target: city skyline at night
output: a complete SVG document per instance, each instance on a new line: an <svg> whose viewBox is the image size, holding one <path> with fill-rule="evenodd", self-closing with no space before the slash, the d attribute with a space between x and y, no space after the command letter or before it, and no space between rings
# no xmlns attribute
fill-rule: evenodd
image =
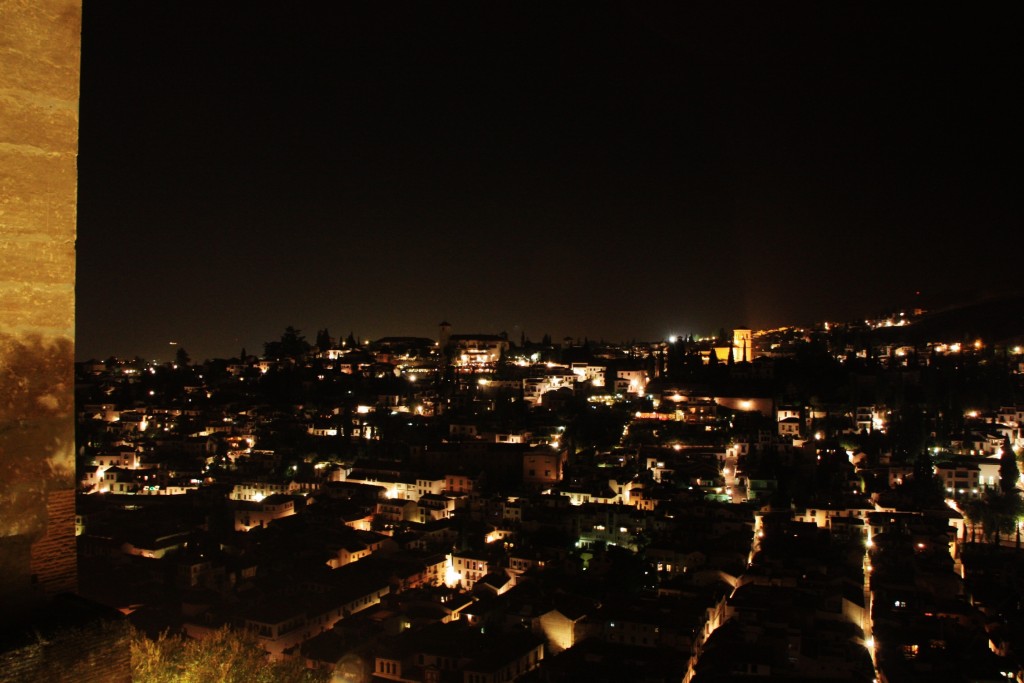
<svg viewBox="0 0 1024 683"><path fill-rule="evenodd" d="M701 683L749 677L850 683L1024 680L1020 582L1024 525L1024 303L1016 244L1021 220L1016 175L1017 18L1005 13L831 4L756 6L374 3L284 5L256 0L40 0L1 7L0 98L4 103L0 365L0 653L6 678L36 681L270 680L300 683L563 681Z"/></svg>

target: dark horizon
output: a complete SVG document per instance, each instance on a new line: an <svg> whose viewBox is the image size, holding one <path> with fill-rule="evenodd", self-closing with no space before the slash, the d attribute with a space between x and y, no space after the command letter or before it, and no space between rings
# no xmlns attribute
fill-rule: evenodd
<svg viewBox="0 0 1024 683"><path fill-rule="evenodd" d="M1008 27L996 17L878 14L862 7L746 7L741 11L592 5L586 11L496 3L485 7L348 5L287 10L265 3L91 2L84 6L79 173L77 358L137 355L168 360L179 343L197 360L257 351L290 324L310 337L326 326L334 337L430 336L444 318L460 331L610 340L657 339L742 325L758 328L863 318L929 296L966 290L997 292L1016 283L1012 248L1001 240L1021 225L1011 167L1012 94L1018 63Z"/></svg>

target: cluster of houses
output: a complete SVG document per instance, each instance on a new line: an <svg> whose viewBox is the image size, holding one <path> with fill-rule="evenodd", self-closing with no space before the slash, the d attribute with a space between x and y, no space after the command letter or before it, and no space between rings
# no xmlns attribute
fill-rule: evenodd
<svg viewBox="0 0 1024 683"><path fill-rule="evenodd" d="M444 324L438 341L394 336L363 347L311 349L303 357L244 359L188 367L110 361L78 364L80 455L77 525L82 593L126 612L137 626L154 634L169 628L200 638L225 624L254 633L273 658L301 658L312 670L382 681L636 680L702 682L750 676L843 681L920 680L935 670L950 673L948 680L1020 680L1018 623L974 598L972 566L963 504L999 487L1003 451L1023 446L1024 406L971 410L926 455L948 501L916 508L898 495L922 470L885 440L898 406L784 399L766 390L782 356L777 347L763 354L750 330L736 330L731 339L638 345L515 345L504 335L456 335ZM588 440L587 418L614 433Z"/></svg>

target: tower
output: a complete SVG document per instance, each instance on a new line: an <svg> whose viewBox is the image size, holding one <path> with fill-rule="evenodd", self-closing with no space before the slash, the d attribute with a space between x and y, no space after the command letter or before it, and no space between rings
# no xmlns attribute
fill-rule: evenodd
<svg viewBox="0 0 1024 683"><path fill-rule="evenodd" d="M439 346L442 351L447 347L450 340L452 326L446 321L442 321L439 325L439 338L438 340Z"/></svg>
<svg viewBox="0 0 1024 683"><path fill-rule="evenodd" d="M78 130L82 1L78 0L38 0L31 3L0 3L4 39L0 45L0 97L4 102L4 144L0 146L0 191L5 201L0 216L0 282L0 396L0 600L0 659L5 680L50 681L59 673L72 673L77 681L131 681L128 630L121 613L77 597L77 546L75 536L75 446L74 369Z"/></svg>
<svg viewBox="0 0 1024 683"><path fill-rule="evenodd" d="M752 329L745 328L734 328L733 347L733 360L736 362L749 362L753 360L752 336Z"/></svg>

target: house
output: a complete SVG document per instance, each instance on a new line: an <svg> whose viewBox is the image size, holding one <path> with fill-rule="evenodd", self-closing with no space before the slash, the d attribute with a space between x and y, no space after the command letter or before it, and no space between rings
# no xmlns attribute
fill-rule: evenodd
<svg viewBox="0 0 1024 683"><path fill-rule="evenodd" d="M277 494L287 494L289 491L289 484L284 482L266 481L244 481L234 485L229 496L230 500L243 501L251 501L258 502L264 499Z"/></svg>
<svg viewBox="0 0 1024 683"><path fill-rule="evenodd" d="M506 336L490 334L451 334L451 327L446 321L440 324L439 345L448 356L450 364L457 372L466 373L491 371L496 368L499 360L509 352L510 344Z"/></svg>
<svg viewBox="0 0 1024 683"><path fill-rule="evenodd" d="M974 497L980 494L981 469L979 465L974 462L957 459L936 463L935 468L935 473L946 492L953 498L965 497ZM998 477L998 461L996 461L996 472Z"/></svg>
<svg viewBox="0 0 1024 683"><path fill-rule="evenodd" d="M584 621L597 610L597 604L592 600L565 595L555 600L554 606L535 619L534 631L544 636L547 642L547 654L554 655L570 648L591 634Z"/></svg>
<svg viewBox="0 0 1024 683"><path fill-rule="evenodd" d="M527 451L523 454L522 475L524 485L541 488L548 487L562 480L563 466L567 462L568 454L567 450L560 448L555 449L540 447Z"/></svg>
<svg viewBox="0 0 1024 683"><path fill-rule="evenodd" d="M472 588L475 584L492 570L493 566L489 554L472 551L457 551L451 553L451 564L452 572L447 582L450 585L457 585L467 590Z"/></svg>
<svg viewBox="0 0 1024 683"><path fill-rule="evenodd" d="M523 575L534 568L543 569L546 565L546 561L541 554L531 550L520 550L518 549L508 554L508 566L507 570L512 574L514 579L518 580Z"/></svg>
<svg viewBox="0 0 1024 683"><path fill-rule="evenodd" d="M800 438L801 432L801 423L799 417L788 417L778 420L778 435L781 437Z"/></svg>
<svg viewBox="0 0 1024 683"><path fill-rule="evenodd" d="M449 473L445 475L444 492L449 494L458 493L472 493L478 489L480 481L479 475L470 475L462 473Z"/></svg>
<svg viewBox="0 0 1024 683"><path fill-rule="evenodd" d="M378 519L386 523L395 524L404 521L413 521L417 519L418 515L418 506L416 502L412 500L394 499L387 500L378 502L376 506L376 515Z"/></svg>
<svg viewBox="0 0 1024 683"><path fill-rule="evenodd" d="M511 681L536 668L544 657L544 640L526 631L496 633L470 627L460 621L434 624L416 631L406 631L383 646L375 658L372 673L374 680L389 680L421 683L438 683L442 681L461 681L465 683L503 683Z"/></svg>
<svg viewBox="0 0 1024 683"><path fill-rule="evenodd" d="M513 680L537 667L544 657L544 640L532 634L512 632L503 636L495 642L493 647L475 651L475 657L465 667L463 673L463 683L502 683Z"/></svg>
<svg viewBox="0 0 1024 683"><path fill-rule="evenodd" d="M283 494L275 494L257 501L237 501L234 513L234 527L236 531L248 531L256 527L264 527L274 520L290 516L296 513L294 497Z"/></svg>

